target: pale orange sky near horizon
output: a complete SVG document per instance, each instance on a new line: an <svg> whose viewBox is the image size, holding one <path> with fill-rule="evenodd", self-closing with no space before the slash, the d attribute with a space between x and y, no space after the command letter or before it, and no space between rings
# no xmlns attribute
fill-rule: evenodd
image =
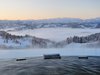
<svg viewBox="0 0 100 75"><path fill-rule="evenodd" d="M81 19L91 18L100 17L100 0L0 0L0 20L17 20L19 19L23 20L28 19L40 19L55 18L61 18L65 17L74 18L83 18Z"/></svg>

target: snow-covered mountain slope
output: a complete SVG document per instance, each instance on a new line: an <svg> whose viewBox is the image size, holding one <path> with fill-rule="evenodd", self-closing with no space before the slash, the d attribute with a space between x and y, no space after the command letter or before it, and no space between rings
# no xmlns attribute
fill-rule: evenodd
<svg viewBox="0 0 100 75"><path fill-rule="evenodd" d="M86 43L90 43L90 44L94 42L100 42L100 31L98 34L96 30L95 34L93 34L93 29L91 35L89 34L91 33L85 34L84 33L84 37L82 33L79 33L75 35L75 33L74 33L75 31L73 32L74 34L71 34L70 36L70 32L68 32L67 33L68 34L64 34L62 36L62 37L59 38L63 40L58 40L58 39L57 37L61 36L62 35L57 36L55 35L58 33L54 34L52 32L52 35L50 35L45 34L46 31L43 33L46 35L44 36L49 36L49 38L53 37L53 38L52 42L51 39L46 39L38 37L40 38L38 38L31 35L27 35L29 34L29 31L26 35L26 32L24 35L14 34L16 33L12 34L8 33L4 31L0 31L0 48L61 48L66 46L72 43L80 43L78 44ZM66 32L65 33L67 32L66 31L63 31L63 33ZM24 34L22 32L18 32L20 33ZM54 42L54 37L56 38L55 40ZM67 36L63 36L64 35L68 35ZM51 32L49 31L48 31L49 33L48 34ZM61 38L64 37L63 39ZM37 33L38 35L38 32Z"/></svg>
<svg viewBox="0 0 100 75"><path fill-rule="evenodd" d="M51 41L47 39L37 38L37 37L25 35L26 36L20 36L12 35L4 31L0 31L0 48L13 48L11 49L16 48L41 48L52 47L54 43L54 42Z"/></svg>
<svg viewBox="0 0 100 75"><path fill-rule="evenodd" d="M67 37L80 36L85 36L93 34L98 33L100 32L100 29L93 29L87 28L83 29L79 28L41 28L37 29L31 29L16 31L9 31L7 32L13 35L28 35L35 36L41 38L48 39L53 41L57 41L58 42L63 40L67 38Z"/></svg>

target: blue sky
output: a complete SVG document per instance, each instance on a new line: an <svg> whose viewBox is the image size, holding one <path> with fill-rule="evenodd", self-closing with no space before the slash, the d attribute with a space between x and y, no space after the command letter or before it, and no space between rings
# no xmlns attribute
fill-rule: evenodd
<svg viewBox="0 0 100 75"><path fill-rule="evenodd" d="M0 0L0 19L39 19L54 18L70 17L73 18L83 18L81 19L87 18L91 18L100 17L100 0Z"/></svg>

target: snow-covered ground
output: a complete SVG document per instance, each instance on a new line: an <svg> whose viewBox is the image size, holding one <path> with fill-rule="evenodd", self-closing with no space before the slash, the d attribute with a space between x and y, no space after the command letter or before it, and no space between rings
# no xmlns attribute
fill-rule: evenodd
<svg viewBox="0 0 100 75"><path fill-rule="evenodd" d="M32 29L34 30L30 29L17 31L9 31L7 32L15 35L26 35L27 34L28 35L35 36L40 38L49 39L53 41L58 41L56 42L64 40L68 37L79 36L85 36L96 33L100 33L100 29L98 28L97 30L96 28L94 29L84 28L86 29L76 28L41 28L37 29Z"/></svg>
<svg viewBox="0 0 100 75"><path fill-rule="evenodd" d="M100 48L90 48L84 47L84 43L83 45L79 44L73 44L75 43L71 44L67 46L65 47L67 48L58 48L44 49L21 49L9 50L11 49L3 50L4 49L0 50L0 59L15 58L31 57L35 57L42 56L45 54L53 54L58 53L63 56L100 56Z"/></svg>

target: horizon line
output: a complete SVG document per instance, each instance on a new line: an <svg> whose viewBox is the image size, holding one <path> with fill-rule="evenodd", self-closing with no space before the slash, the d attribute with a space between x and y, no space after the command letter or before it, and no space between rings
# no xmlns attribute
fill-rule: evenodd
<svg viewBox="0 0 100 75"><path fill-rule="evenodd" d="M15 21L13 20L17 21L15 20L21 20L19 21L24 20L42 20L55 19L61 19L65 18L74 19L82 19L80 20L92 19L100 18L100 17L87 18L81 18L75 17L77 18L71 17L56 17L58 18L54 17L56 18L45 18L41 19L43 18L37 19L0 19L1 22L1 20L4 21L4 20L7 21L5 20L11 21L9 20Z"/></svg>

